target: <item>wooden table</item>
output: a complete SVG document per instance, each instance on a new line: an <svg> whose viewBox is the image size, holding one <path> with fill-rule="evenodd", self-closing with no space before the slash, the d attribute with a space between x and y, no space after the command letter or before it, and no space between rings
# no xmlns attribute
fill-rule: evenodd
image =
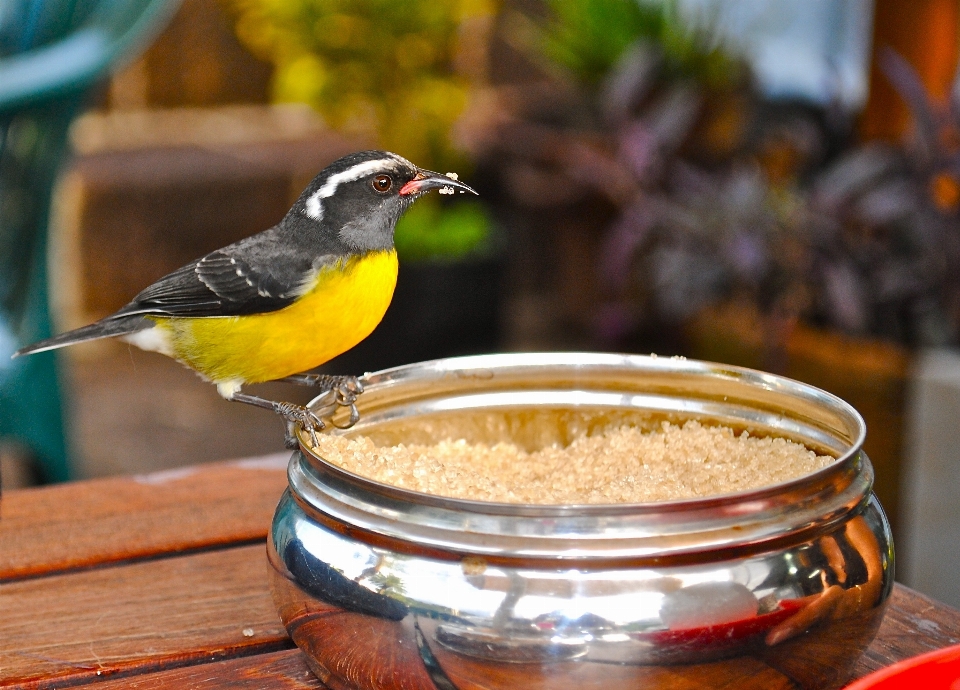
<svg viewBox="0 0 960 690"><path fill-rule="evenodd" d="M276 614L267 583L264 541L275 505L286 484L287 453L279 455L185 469L139 477L115 478L9 492L0 502L0 687L48 688L94 684L97 690L120 688L322 688L288 638ZM856 667L858 677L903 658L960 642L960 612L898 585L878 636Z"/></svg>

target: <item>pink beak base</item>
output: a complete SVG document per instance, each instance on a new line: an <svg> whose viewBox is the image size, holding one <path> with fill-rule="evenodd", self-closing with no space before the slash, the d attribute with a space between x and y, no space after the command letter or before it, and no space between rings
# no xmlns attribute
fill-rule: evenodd
<svg viewBox="0 0 960 690"><path fill-rule="evenodd" d="M440 174L428 171L420 171L414 179L406 183L397 193L401 196L407 196L426 192L432 189L446 187L457 188L477 195L477 192L467 185L459 181Z"/></svg>

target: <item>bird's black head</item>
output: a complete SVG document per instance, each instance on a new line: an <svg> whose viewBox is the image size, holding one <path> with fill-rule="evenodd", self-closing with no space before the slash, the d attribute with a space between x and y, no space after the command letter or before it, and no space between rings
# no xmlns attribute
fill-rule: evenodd
<svg viewBox="0 0 960 690"><path fill-rule="evenodd" d="M288 214L286 219L302 227L304 219L318 225L320 232L335 234L339 240L356 252L392 248L395 225L403 211L418 197L433 188L457 188L476 194L470 187L449 177L419 168L399 155L382 151L363 151L345 156L326 167L303 192Z"/></svg>

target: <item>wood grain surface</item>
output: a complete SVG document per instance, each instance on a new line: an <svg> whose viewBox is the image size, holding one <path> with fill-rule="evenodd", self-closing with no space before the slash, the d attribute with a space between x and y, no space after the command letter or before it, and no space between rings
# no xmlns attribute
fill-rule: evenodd
<svg viewBox="0 0 960 690"><path fill-rule="evenodd" d="M223 689L254 690L322 690L326 687L316 678L306 665L303 655L296 649L195 665L99 682L93 687L97 690L185 690L219 690Z"/></svg>
<svg viewBox="0 0 960 690"><path fill-rule="evenodd" d="M859 677L902 659L960 643L960 611L929 598L915 591L900 585L895 585L888 609L875 639L857 663L855 674Z"/></svg>
<svg viewBox="0 0 960 690"><path fill-rule="evenodd" d="M162 554L265 539L277 503L286 485L286 470L289 452L259 458L199 466L146 475L95 480L7 492L0 498L0 581L153 556Z"/></svg>
<svg viewBox="0 0 960 690"><path fill-rule="evenodd" d="M105 674L143 672L176 665L180 666L218 658L274 651L292 646L279 619L267 585L265 547L261 544L13 582L0 586L0 683L31 681L42 687L87 682Z"/></svg>

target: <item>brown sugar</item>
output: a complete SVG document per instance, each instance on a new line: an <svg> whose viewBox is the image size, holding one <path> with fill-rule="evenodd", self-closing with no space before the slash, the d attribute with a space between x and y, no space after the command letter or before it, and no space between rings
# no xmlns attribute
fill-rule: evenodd
<svg viewBox="0 0 960 690"><path fill-rule="evenodd" d="M751 436L745 431L737 435L731 428L689 421L680 426L664 421L658 430L647 432L627 425L596 434L577 438L565 447L549 446L530 453L510 443L476 444L461 440L444 440L432 445L406 444L379 448L370 438L321 435L315 452L327 461L350 472L389 485L445 497L494 502L534 504L590 504L639 503L698 498L739 492L784 482L813 472L835 462L833 457L820 456L800 444L783 438Z"/></svg>

